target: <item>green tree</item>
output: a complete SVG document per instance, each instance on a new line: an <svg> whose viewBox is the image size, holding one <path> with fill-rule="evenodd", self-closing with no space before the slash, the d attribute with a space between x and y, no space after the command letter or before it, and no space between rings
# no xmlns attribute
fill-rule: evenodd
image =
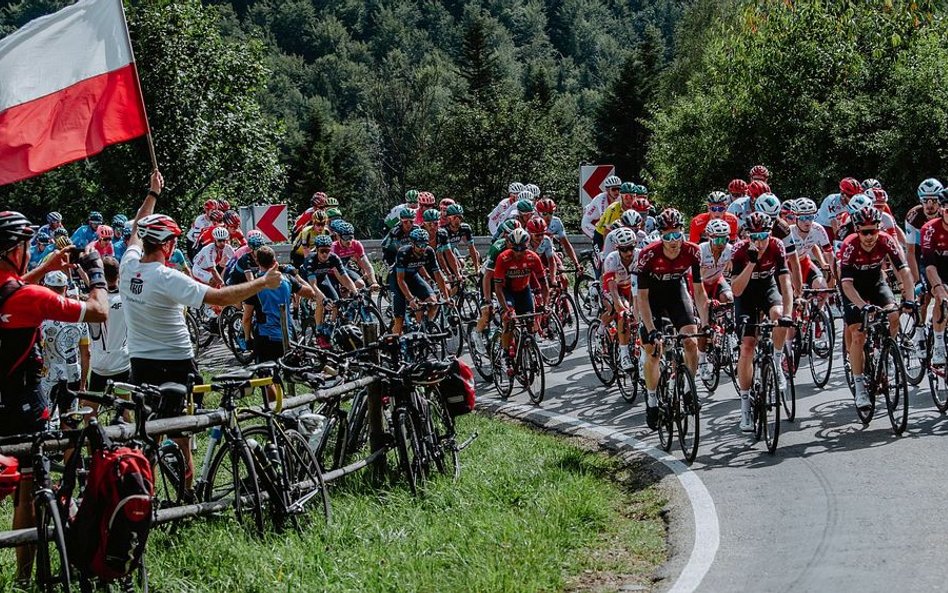
<svg viewBox="0 0 948 593"><path fill-rule="evenodd" d="M487 101L493 98L498 89L498 80L500 75L497 57L488 39L488 31L486 19L483 15L476 15L470 18L465 28L461 52L460 67L461 75L467 82L467 90L468 98L473 101Z"/></svg>

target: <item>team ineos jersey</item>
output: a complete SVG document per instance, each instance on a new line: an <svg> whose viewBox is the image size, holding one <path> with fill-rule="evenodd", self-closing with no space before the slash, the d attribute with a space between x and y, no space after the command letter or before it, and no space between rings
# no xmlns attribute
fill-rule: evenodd
<svg viewBox="0 0 948 593"><path fill-rule="evenodd" d="M943 219L940 217L931 220L924 224L921 229L921 252L922 260L925 265L932 265L938 267L940 276L942 268L948 267L948 229Z"/></svg>
<svg viewBox="0 0 948 593"><path fill-rule="evenodd" d="M772 236L769 240L766 249L762 252L758 252L758 259L751 276L749 286L756 282L763 284L772 282L774 276L788 273L786 258L783 242ZM734 246L731 258L732 264L732 276L735 277L741 274L750 263L748 253L751 243L747 240L740 240Z"/></svg>
<svg viewBox="0 0 948 593"><path fill-rule="evenodd" d="M924 211L924 206L920 204L910 209L906 215L905 222L905 236L906 244L911 245L920 245L920 230L931 219Z"/></svg>
<svg viewBox="0 0 948 593"><path fill-rule="evenodd" d="M507 249L498 256L494 269L493 283L503 285L509 290L515 292L523 291L529 286L531 276L535 276L541 283L545 282L544 268L539 256L530 250L519 252L523 256L517 259L518 252L511 249Z"/></svg>
<svg viewBox="0 0 948 593"><path fill-rule="evenodd" d="M700 261L701 277L703 282L709 283L722 275L726 266L731 260L733 252L733 246L727 243L720 254L715 259L710 242L705 241L699 245L700 253Z"/></svg>
<svg viewBox="0 0 948 593"><path fill-rule="evenodd" d="M660 240L650 244L640 251L634 271L639 289L647 289L670 283L679 283L690 269L693 278L700 278L700 250L698 245L686 241L682 243L678 256L673 259L668 258L664 253L663 244Z"/></svg>
<svg viewBox="0 0 948 593"><path fill-rule="evenodd" d="M907 266L904 254L897 241L887 234L879 232L877 240L872 249L867 251L861 246L859 234L849 235L843 242L840 251L840 257L841 279L853 281L857 283L875 283L882 280L882 265L885 259L889 259L896 271Z"/></svg>
<svg viewBox="0 0 948 593"><path fill-rule="evenodd" d="M425 268L428 273L432 275L436 272L440 271L434 249L428 245L420 254L415 252L413 245L407 245L398 250L394 270L396 273L401 272L408 276L413 276L419 273L421 268Z"/></svg>
<svg viewBox="0 0 948 593"><path fill-rule="evenodd" d="M809 258L813 248L817 247L823 250L827 250L831 249L831 244L827 233L823 226L818 223L813 222L809 231L804 235L797 225L793 225L791 229L791 236L800 258Z"/></svg>
<svg viewBox="0 0 948 593"><path fill-rule="evenodd" d="M623 263L620 251L615 251L606 257L603 263L603 272L602 283L603 287L608 287L610 282L614 280L619 288L632 287L634 276L633 272L636 262L635 254L627 264Z"/></svg>

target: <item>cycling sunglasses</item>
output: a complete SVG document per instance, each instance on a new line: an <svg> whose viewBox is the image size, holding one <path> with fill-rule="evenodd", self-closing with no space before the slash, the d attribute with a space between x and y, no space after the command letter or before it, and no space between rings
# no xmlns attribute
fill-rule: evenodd
<svg viewBox="0 0 948 593"><path fill-rule="evenodd" d="M798 215L796 218L798 222L811 222L815 220L815 215Z"/></svg>
<svg viewBox="0 0 948 593"><path fill-rule="evenodd" d="M528 247L526 245L515 245L510 248L514 251L519 252L525 251Z"/></svg>
<svg viewBox="0 0 948 593"><path fill-rule="evenodd" d="M708 211L718 213L723 212L726 210L726 206L710 205L708 207Z"/></svg>
<svg viewBox="0 0 948 593"><path fill-rule="evenodd" d="M769 238L771 234L770 231L762 231L764 232L749 233L750 239L756 241L763 240Z"/></svg>
<svg viewBox="0 0 948 593"><path fill-rule="evenodd" d="M422 241L420 242L413 242L414 247L419 248L424 248L428 246L427 242Z"/></svg>
<svg viewBox="0 0 948 593"><path fill-rule="evenodd" d="M727 244L728 240L728 237L712 237L710 240L712 244L717 245L723 245Z"/></svg>
<svg viewBox="0 0 948 593"><path fill-rule="evenodd" d="M633 246L620 246L622 247L617 247L617 250L621 252L626 253L634 251L635 247Z"/></svg>
<svg viewBox="0 0 948 593"><path fill-rule="evenodd" d="M664 241L670 242L682 240L683 236L683 231L671 231L666 233L662 234L661 239Z"/></svg>
<svg viewBox="0 0 948 593"><path fill-rule="evenodd" d="M331 248L321 248L316 251L320 254L328 254L331 252Z"/></svg>
<svg viewBox="0 0 948 593"><path fill-rule="evenodd" d="M863 236L864 236L868 237L877 235L880 231L876 228L872 229L862 229L858 232Z"/></svg>
<svg viewBox="0 0 948 593"><path fill-rule="evenodd" d="M344 235L340 235L340 239L344 241L350 241L354 239L354 235L348 234Z"/></svg>

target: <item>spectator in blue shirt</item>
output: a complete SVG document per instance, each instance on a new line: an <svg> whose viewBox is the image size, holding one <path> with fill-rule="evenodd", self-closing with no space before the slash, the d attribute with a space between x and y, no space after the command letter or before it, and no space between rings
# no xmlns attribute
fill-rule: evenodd
<svg viewBox="0 0 948 593"><path fill-rule="evenodd" d="M73 234L71 238L72 243L81 250L84 250L88 243L97 240L97 230L99 225L104 223L104 218L101 212L96 211L92 211L89 215L87 223L76 230Z"/></svg>

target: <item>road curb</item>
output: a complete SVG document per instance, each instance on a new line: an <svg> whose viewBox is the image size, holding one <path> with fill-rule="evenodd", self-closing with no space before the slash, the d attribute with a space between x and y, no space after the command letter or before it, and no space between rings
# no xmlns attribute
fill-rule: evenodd
<svg viewBox="0 0 948 593"><path fill-rule="evenodd" d="M614 429L584 421L568 415L551 412L537 407L499 401L481 397L478 402L478 410L506 415L516 419L530 422L545 429L572 436L578 436L594 440L612 449L624 452L645 454L662 464L674 474L690 503L693 512L694 530L694 541L686 564L668 591L670 593L691 593L696 590L711 567L720 544L719 524L713 499L701 479L686 465L671 455L640 440Z"/></svg>

